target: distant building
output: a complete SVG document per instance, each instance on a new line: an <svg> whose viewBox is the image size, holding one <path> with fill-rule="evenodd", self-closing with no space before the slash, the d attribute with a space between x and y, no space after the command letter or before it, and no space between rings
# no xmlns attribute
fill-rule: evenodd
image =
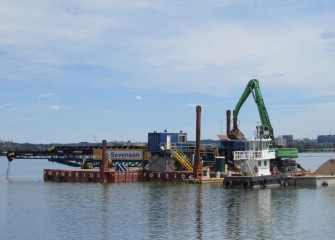
<svg viewBox="0 0 335 240"><path fill-rule="evenodd" d="M304 143L314 143L315 144L316 143L316 139L303 138L302 141Z"/></svg>
<svg viewBox="0 0 335 240"><path fill-rule="evenodd" d="M317 139L317 143L319 144L328 143L335 143L335 135L318 135Z"/></svg>
<svg viewBox="0 0 335 240"><path fill-rule="evenodd" d="M275 144L279 146L285 147L293 143L293 135L281 135L276 138L275 139Z"/></svg>
<svg viewBox="0 0 335 240"><path fill-rule="evenodd" d="M286 144L289 145L291 145L293 142L293 135L283 135L282 137L286 140Z"/></svg>

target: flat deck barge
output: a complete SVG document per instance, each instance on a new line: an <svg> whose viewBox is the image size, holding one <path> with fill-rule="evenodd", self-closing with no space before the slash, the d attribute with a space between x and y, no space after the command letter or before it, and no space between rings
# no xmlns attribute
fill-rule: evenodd
<svg viewBox="0 0 335 240"><path fill-rule="evenodd" d="M323 176L317 175L313 175L309 176L298 176L294 177L294 176L286 178L288 179L288 186L307 187L312 187L331 186L335 186L335 176L328 175L330 176L324 175Z"/></svg>
<svg viewBox="0 0 335 240"><path fill-rule="evenodd" d="M126 172L110 170L106 172L102 172L98 169L70 169L66 170L62 169L44 169L43 175L44 177L44 181L57 182L95 182L118 183L128 182L151 181L162 181L181 182L193 176L193 172L186 171L164 172L149 172L140 170L136 170L126 171Z"/></svg>
<svg viewBox="0 0 335 240"><path fill-rule="evenodd" d="M180 182L199 184L210 183L219 183L223 184L224 179L223 177L219 178L214 177L197 179L193 179L193 172L186 171L164 172L151 172L139 170L133 170L125 172L110 170L107 175L108 175L106 183L121 183L132 182L153 181ZM46 182L97 182L103 182L103 175L99 169L44 169L43 175ZM325 176L312 175L308 176L289 176L285 178L287 185L283 186L294 187L314 187L335 186L335 176Z"/></svg>

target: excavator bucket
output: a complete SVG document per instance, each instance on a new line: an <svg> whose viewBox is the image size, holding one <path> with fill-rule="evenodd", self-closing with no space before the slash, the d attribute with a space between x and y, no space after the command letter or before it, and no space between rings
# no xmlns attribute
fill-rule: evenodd
<svg viewBox="0 0 335 240"><path fill-rule="evenodd" d="M234 129L236 130L232 130L229 134L228 137L232 140L240 140L245 138L243 133L238 129Z"/></svg>

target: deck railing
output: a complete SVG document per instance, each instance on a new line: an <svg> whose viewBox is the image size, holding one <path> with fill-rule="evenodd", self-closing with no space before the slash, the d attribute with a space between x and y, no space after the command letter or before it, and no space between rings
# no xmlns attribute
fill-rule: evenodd
<svg viewBox="0 0 335 240"><path fill-rule="evenodd" d="M264 150L262 151L234 151L234 160L238 160L253 159L257 160L258 159L271 159L275 158L275 151L273 150Z"/></svg>

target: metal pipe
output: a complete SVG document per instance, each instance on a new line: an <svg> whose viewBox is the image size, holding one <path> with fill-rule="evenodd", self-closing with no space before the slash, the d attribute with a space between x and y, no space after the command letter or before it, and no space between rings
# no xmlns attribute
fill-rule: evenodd
<svg viewBox="0 0 335 240"><path fill-rule="evenodd" d="M201 106L197 106L196 109L196 165L198 165L200 160L200 141L201 141L200 137L201 129Z"/></svg>
<svg viewBox="0 0 335 240"><path fill-rule="evenodd" d="M109 166L107 156L107 142L108 141L104 140L102 142L102 162L100 168L100 172L102 177L102 181L103 183L107 183L108 182L109 174Z"/></svg>
<svg viewBox="0 0 335 240"><path fill-rule="evenodd" d="M203 177L202 176L202 163L200 157L200 142L201 124L201 106L197 106L196 109L196 149L195 162L193 170L194 179Z"/></svg>
<svg viewBox="0 0 335 240"><path fill-rule="evenodd" d="M232 111L228 110L226 112L226 132L227 130L226 135L228 136L231 131L231 123L230 125L231 121L231 112Z"/></svg>

